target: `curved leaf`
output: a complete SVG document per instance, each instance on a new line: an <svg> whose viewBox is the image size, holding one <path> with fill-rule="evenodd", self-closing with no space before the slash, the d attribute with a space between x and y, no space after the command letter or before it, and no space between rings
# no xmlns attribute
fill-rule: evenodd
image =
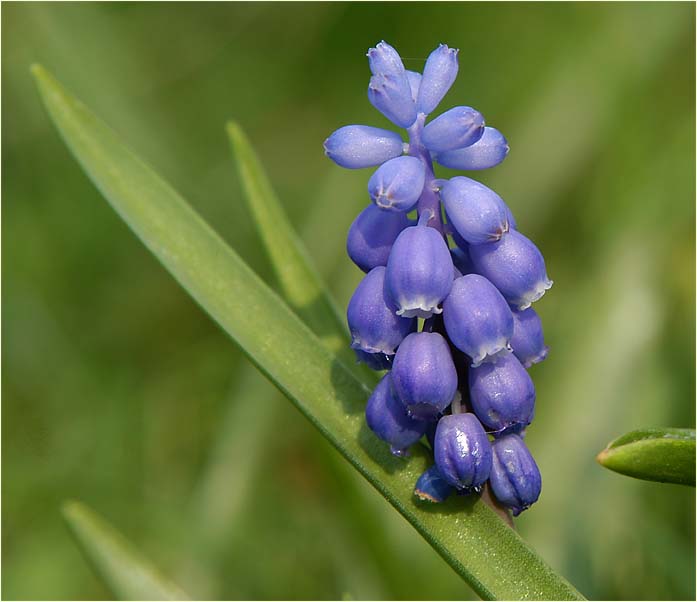
<svg viewBox="0 0 697 602"><path fill-rule="evenodd" d="M96 572L119 600L185 600L190 599L180 588L165 577L122 535L103 519L82 503L75 501L68 501L63 504L62 513L71 531L83 553Z"/></svg>
<svg viewBox="0 0 697 602"><path fill-rule="evenodd" d="M456 496L444 504L433 507L414 502L412 495L414 482L429 463L424 450L415 445L414 456L406 461L393 457L366 427L362 414L369 391L297 316L186 203L179 195L129 150L113 132L70 95L42 67L32 68L46 107L64 139L88 175L120 215L194 299L221 325L251 359L369 482L423 535L432 546L483 597L491 599L582 599L579 593L528 547L522 539L477 498Z"/></svg>
<svg viewBox="0 0 697 602"><path fill-rule="evenodd" d="M695 429L663 428L650 428L630 432L612 441L597 457L597 461L606 468L625 475L646 480L695 486Z"/></svg>

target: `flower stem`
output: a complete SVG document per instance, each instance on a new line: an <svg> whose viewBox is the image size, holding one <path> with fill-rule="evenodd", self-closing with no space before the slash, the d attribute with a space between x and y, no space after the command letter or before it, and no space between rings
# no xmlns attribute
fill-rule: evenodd
<svg viewBox="0 0 697 602"><path fill-rule="evenodd" d="M441 215L439 194L435 185L435 177L432 160L430 154L421 141L421 136L426 116L421 112L412 126L408 128L409 140L409 155L416 157L422 160L425 166L426 170L425 184L421 195L418 202L417 209L419 216L424 212L428 210L432 211L432 218L428 221L428 225L436 229L445 237L444 228Z"/></svg>

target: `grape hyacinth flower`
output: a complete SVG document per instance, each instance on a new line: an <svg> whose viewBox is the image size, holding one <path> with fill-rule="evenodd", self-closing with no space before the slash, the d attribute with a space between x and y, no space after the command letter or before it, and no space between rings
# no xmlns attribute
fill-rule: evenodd
<svg viewBox="0 0 697 602"><path fill-rule="evenodd" d="M461 104L431 116L453 85L458 72L458 51L442 44L428 56L422 73L406 69L398 51L383 41L367 52L369 67L368 99L373 106L397 127L406 129L407 141L395 132L365 125L344 125L328 137L324 144L325 154L337 164L348 169L374 168L367 185L370 202L350 226L346 246L350 258L365 274L349 303L347 317L356 358L376 370L387 370L370 397L366 409L367 426L399 456L407 455L410 446L427 439L435 461L419 478L413 492L419 499L442 503L454 489L464 494L479 492L488 479L494 497L516 515L538 499L541 486L539 471L522 438L534 415L536 391L526 369L546 358L547 354L539 316L531 307L551 286L541 252L519 229L508 205L495 191L469 177L436 178L433 164L472 172L498 166L510 152L508 141L498 129L486 125L481 111Z"/></svg>

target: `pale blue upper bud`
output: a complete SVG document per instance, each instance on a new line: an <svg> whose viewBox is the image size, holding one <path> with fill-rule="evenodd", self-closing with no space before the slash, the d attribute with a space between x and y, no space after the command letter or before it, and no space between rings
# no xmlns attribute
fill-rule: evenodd
<svg viewBox="0 0 697 602"><path fill-rule="evenodd" d="M400 75L405 73L405 69L400 56L396 50L390 45L384 41L380 41L375 48L370 48L367 54L369 61L370 70L373 75L384 74Z"/></svg>
<svg viewBox="0 0 697 602"><path fill-rule="evenodd" d="M501 504L511 509L515 517L538 500L541 490L541 476L537 464L522 439L517 434L509 434L492 442L493 459L490 477L490 485L493 494Z"/></svg>
<svg viewBox="0 0 697 602"><path fill-rule="evenodd" d="M395 314L396 309L385 292L385 267L379 266L374 268L365 276L356 289L349 303L347 311L347 319L352 338L352 347L370 354L376 353L391 356L407 334L413 331L416 325L416 320L399 317Z"/></svg>
<svg viewBox="0 0 697 602"><path fill-rule="evenodd" d="M458 70L457 49L452 49L442 43L438 48L431 53L426 62L417 100L417 112L428 114L433 112L450 88L456 78Z"/></svg>
<svg viewBox="0 0 697 602"><path fill-rule="evenodd" d="M511 341L511 345L514 355L518 358L525 368L529 367L544 360L548 354L548 348L545 344L541 321L535 310L530 307L522 311L513 310L514 327Z"/></svg>
<svg viewBox="0 0 697 602"><path fill-rule="evenodd" d="M417 481L414 491L415 496L421 500L433 503L442 503L453 492L453 488L443 477L438 470L437 466L434 464L421 475Z"/></svg>
<svg viewBox="0 0 697 602"><path fill-rule="evenodd" d="M348 255L357 266L366 273L378 266L385 266L392 246L399 233L411 223L405 213L380 209L376 205L370 204L356 218L349 229L346 246Z"/></svg>
<svg viewBox="0 0 697 602"><path fill-rule="evenodd" d="M407 448L417 442L424 434L428 426L427 422L414 419L409 416L403 404L395 397L392 387L390 373L386 373L376 387L367 402L365 413L368 426L379 438L389 443L393 454L399 456L404 456L407 452Z"/></svg>
<svg viewBox="0 0 697 602"><path fill-rule="evenodd" d="M397 313L401 316L426 318L442 312L440 305L450 291L453 279L453 263L446 242L437 230L424 225L416 225L404 229L397 238L390 253L387 264L386 285L388 293L398 309Z"/></svg>
<svg viewBox="0 0 697 602"><path fill-rule="evenodd" d="M373 202L380 208L403 212L407 212L414 208L420 197L424 187L426 168L424 162L418 158L411 156L402 156L387 161L377 169L368 182L368 192Z"/></svg>
<svg viewBox="0 0 697 602"><path fill-rule="evenodd" d="M485 363L469 369L470 402L475 413L484 425L497 432L521 429L531 423L534 415L535 390L532 380L523 366L512 353L498 357L496 363Z"/></svg>
<svg viewBox="0 0 697 602"><path fill-rule="evenodd" d="M361 125L349 125L336 130L324 143L325 154L336 163L345 168L354 169L377 166L388 160L403 155L404 144L399 134L383 129Z"/></svg>
<svg viewBox="0 0 697 602"><path fill-rule="evenodd" d="M420 73L412 71L406 71L407 78L410 86L412 98L416 104L418 96L420 85L422 79L422 75Z"/></svg>
<svg viewBox="0 0 697 602"><path fill-rule="evenodd" d="M450 151L467 147L475 143L481 138L484 131L484 119L481 113L473 108L465 106L457 106L445 112L426 125L422 134L422 142L429 150L436 153Z"/></svg>
<svg viewBox="0 0 697 602"><path fill-rule="evenodd" d="M470 413L462 413L445 416L440 419L436 432L434 447L434 457L439 472L445 480L458 489L465 492L478 491L490 476L492 460L491 445L485 431L476 416Z"/></svg>
<svg viewBox="0 0 697 602"><path fill-rule="evenodd" d="M501 198L492 190L480 183L464 176L457 176L445 182L441 188L440 195L446 210L450 224L467 243L475 245L499 240L509 229L507 206Z"/></svg>
<svg viewBox="0 0 697 602"><path fill-rule="evenodd" d="M450 293L443 304L443 319L448 336L456 347L472 358L472 366L477 367L482 363L496 360L498 357L511 351L510 343L514 327L513 316L509 307L502 295L486 278L475 274L469 274L456 279L453 283Z"/></svg>
<svg viewBox="0 0 697 602"><path fill-rule="evenodd" d="M510 230L499 241L470 246L470 256L478 273L484 276L496 286L510 304L521 310L528 308L534 302L543 296L553 283L547 276L544 259L537 247L527 238L515 230Z"/></svg>
<svg viewBox="0 0 697 602"><path fill-rule="evenodd" d="M397 75L380 73L371 77L368 89L368 98L372 105L397 126L407 128L413 124L416 119L416 108L411 93L411 89L406 74L402 73Z"/></svg>
<svg viewBox="0 0 697 602"><path fill-rule="evenodd" d="M442 166L454 169L467 170L482 170L496 166L504 160L510 150L505 138L499 131L492 127L485 127L481 138L469 146L439 153L435 156L435 160Z"/></svg>
<svg viewBox="0 0 697 602"><path fill-rule="evenodd" d="M439 333L420 332L408 335L400 345L395 356L391 373L393 386L397 396L405 406L410 416L423 420L433 420L450 404L457 390L458 377L447 342Z"/></svg>

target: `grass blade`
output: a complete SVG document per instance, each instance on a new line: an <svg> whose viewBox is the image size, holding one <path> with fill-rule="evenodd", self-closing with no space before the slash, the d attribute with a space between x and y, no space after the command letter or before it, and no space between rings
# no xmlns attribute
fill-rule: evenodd
<svg viewBox="0 0 697 602"><path fill-rule="evenodd" d="M185 600L190 599L179 587L168 580L130 542L103 519L82 503L75 501L68 501L63 504L62 513L75 539L86 558L114 595L120 600Z"/></svg>
<svg viewBox="0 0 697 602"><path fill-rule="evenodd" d="M614 440L597 457L597 461L606 468L625 475L646 480L695 486L695 429L653 428L632 431Z"/></svg>
<svg viewBox="0 0 697 602"><path fill-rule="evenodd" d="M44 103L65 141L90 178L127 223L192 297L216 320L249 357L372 485L390 502L482 597L490 599L583 599L578 592L558 575L483 503L474 498L456 496L447 503L434 508L416 503L411 494L415 481L428 464L424 449L415 449L413 457L406 461L393 457L385 446L367 429L362 415L368 391L275 293L269 289L180 196L124 145L117 135L64 90L43 68L36 66L32 68Z"/></svg>

